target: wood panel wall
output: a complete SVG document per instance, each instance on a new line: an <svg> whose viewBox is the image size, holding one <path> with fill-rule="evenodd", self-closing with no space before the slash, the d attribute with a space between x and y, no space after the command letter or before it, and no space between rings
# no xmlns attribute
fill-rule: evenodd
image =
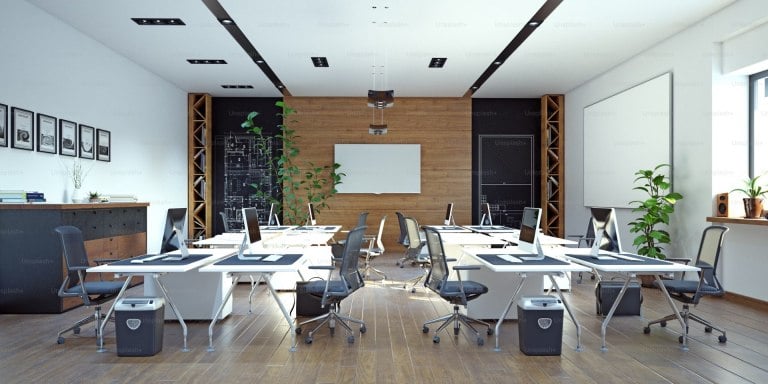
<svg viewBox="0 0 768 384"><path fill-rule="evenodd" d="M376 136L368 134L368 125L374 123L381 124L381 111L367 107L367 98L286 97L284 102L298 111L295 117L298 122L289 124L301 137L296 141L300 149L300 162L308 161L317 164L331 164L334 159L334 144L421 144L421 194L338 194L329 201L330 209L317 213L318 223L341 224L348 230L355 225L359 212L368 211L368 233L375 234L382 215L388 215L383 236L385 246L389 252L399 252L403 248L396 242L399 232L396 211L415 217L420 224L441 224L444 218L446 203L455 202L454 215L457 224L471 224L471 181L472 155L471 98L395 98L394 106L384 110L384 121L388 126L388 134Z"/></svg>

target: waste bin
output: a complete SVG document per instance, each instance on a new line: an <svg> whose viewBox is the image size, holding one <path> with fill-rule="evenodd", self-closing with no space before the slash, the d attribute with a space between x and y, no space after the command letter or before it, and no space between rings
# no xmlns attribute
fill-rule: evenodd
<svg viewBox="0 0 768 384"><path fill-rule="evenodd" d="M561 355L563 319L563 304L560 299L552 296L536 296L532 297L522 297L518 304L519 349L526 355Z"/></svg>
<svg viewBox="0 0 768 384"><path fill-rule="evenodd" d="M134 297L120 299L115 305L116 343L118 356L153 356L162 350L164 318L164 299L151 297Z"/></svg>

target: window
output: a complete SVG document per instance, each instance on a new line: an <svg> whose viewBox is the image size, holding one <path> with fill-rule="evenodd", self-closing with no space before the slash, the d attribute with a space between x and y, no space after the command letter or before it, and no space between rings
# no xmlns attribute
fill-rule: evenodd
<svg viewBox="0 0 768 384"><path fill-rule="evenodd" d="M750 120L750 177L757 175L762 175L768 173L768 71L763 71L750 76L750 103L751 107Z"/></svg>

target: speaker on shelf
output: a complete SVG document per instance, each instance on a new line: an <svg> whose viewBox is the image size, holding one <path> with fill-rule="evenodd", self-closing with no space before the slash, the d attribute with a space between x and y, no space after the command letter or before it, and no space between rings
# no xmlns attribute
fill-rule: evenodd
<svg viewBox="0 0 768 384"><path fill-rule="evenodd" d="M716 213L715 211L717 217L729 217L729 212L728 193L721 193L716 195Z"/></svg>

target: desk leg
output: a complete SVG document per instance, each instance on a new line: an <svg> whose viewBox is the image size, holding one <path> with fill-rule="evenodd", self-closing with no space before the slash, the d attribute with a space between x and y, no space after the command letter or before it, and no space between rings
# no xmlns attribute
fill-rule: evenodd
<svg viewBox="0 0 768 384"><path fill-rule="evenodd" d="M212 320L209 326L208 332L209 340L209 346L207 350L209 352L215 351L215 348L213 346L213 329L218 317L227 303L239 281L240 275L236 274L233 278L231 286L227 292L216 312L213 315ZM253 285L253 279L251 275L251 281Z"/></svg>
<svg viewBox="0 0 768 384"><path fill-rule="evenodd" d="M626 277L626 279L611 308L608 314L602 323L601 327L601 331L602 345L601 350L605 352L608 350L606 344L606 334L607 326L624 295L633 276L631 275Z"/></svg>
<svg viewBox="0 0 768 384"><path fill-rule="evenodd" d="M688 351L689 349L687 345L687 331L685 322L683 318L667 290L664 284L658 284L660 288L663 292L666 299L679 321L681 325L682 333L682 339L683 341L681 347L683 351ZM654 275L657 280L661 280L659 275Z"/></svg>
<svg viewBox="0 0 768 384"><path fill-rule="evenodd" d="M111 306L105 315L105 319L97 329L97 340L99 345L98 352L104 352L108 351L104 348L104 338L103 340L104 329L114 311L116 303L123 297L125 292L129 286L131 279L132 281L133 274L129 274L126 279L118 294L113 301Z"/></svg>
<svg viewBox="0 0 768 384"><path fill-rule="evenodd" d="M495 327L495 346L494 351L501 351L500 346L500 342L499 338L502 324L511 308L518 296L520 292L527 277L527 273L520 273L519 275L521 279L517 287L509 301L507 305L500 316Z"/></svg>
<svg viewBox="0 0 768 384"><path fill-rule="evenodd" d="M275 300L289 325L289 331L291 339L291 346L288 351L295 352L297 348L296 339L296 327L293 320L290 315L290 314L278 296L273 286L271 281L273 273L267 273L265 279L269 290Z"/></svg>
<svg viewBox="0 0 768 384"><path fill-rule="evenodd" d="M547 274L552 284L555 288L562 302L572 321L576 325L577 338L577 342L576 351L582 351L583 349L580 342L581 336L581 329L580 325L574 316L566 300L563 295L561 290L554 277L552 274Z"/></svg>
<svg viewBox="0 0 768 384"><path fill-rule="evenodd" d="M182 352L189 352L187 345L187 340L188 330L186 325L180 312L175 305L171 299L165 287L162 283L160 279L160 274L156 273L152 275L154 280L159 288L165 299L167 304L170 306L181 326L183 331L183 345Z"/></svg>

